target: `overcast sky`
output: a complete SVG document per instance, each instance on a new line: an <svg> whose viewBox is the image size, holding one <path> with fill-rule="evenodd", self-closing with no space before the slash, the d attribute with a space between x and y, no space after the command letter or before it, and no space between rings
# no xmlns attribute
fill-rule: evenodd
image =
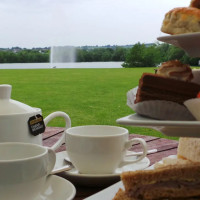
<svg viewBox="0 0 200 200"><path fill-rule="evenodd" d="M28 48L37 47L61 46L70 45L74 46L93 45L119 45L134 44L138 42L145 43L155 42L157 37L163 35L160 30L165 13L176 7L188 7L190 0L30 0L0 0L0 48L4 48L16 46Z"/></svg>

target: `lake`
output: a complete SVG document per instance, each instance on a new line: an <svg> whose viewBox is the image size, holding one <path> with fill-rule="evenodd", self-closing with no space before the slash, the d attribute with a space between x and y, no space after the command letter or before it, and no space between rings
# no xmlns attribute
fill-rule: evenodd
<svg viewBox="0 0 200 200"><path fill-rule="evenodd" d="M121 66L123 62L77 62L73 63L16 63L0 64L0 69L40 69L57 68L122 68L122 66Z"/></svg>

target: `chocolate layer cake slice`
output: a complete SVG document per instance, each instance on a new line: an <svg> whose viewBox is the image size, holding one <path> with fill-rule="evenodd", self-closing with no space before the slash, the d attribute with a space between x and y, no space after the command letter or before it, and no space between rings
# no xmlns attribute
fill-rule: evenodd
<svg viewBox="0 0 200 200"><path fill-rule="evenodd" d="M141 78L139 82L138 90L136 96L135 103L136 103L149 100L163 100L170 101L178 103L182 105L184 101L188 99L195 98L200 90L200 85L198 84L187 81L173 79L156 74L146 73L144 73Z"/></svg>

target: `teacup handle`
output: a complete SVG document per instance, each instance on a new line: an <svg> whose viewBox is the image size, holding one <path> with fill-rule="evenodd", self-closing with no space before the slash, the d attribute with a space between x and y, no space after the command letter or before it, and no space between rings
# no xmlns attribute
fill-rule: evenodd
<svg viewBox="0 0 200 200"><path fill-rule="evenodd" d="M143 154L137 157L137 159L131 160L125 160L123 157L122 163L121 161L120 166L124 166L125 165L134 163L138 162L144 158L146 157L147 153L147 145L145 141L146 140L144 140L140 138L136 138L128 140L125 144L125 151L132 147L132 145L138 142L142 145L143 150Z"/></svg>
<svg viewBox="0 0 200 200"><path fill-rule="evenodd" d="M56 160L56 155L54 150L50 148L47 147L48 151L49 164L48 169L47 175L49 175L52 171L54 168Z"/></svg>
<svg viewBox="0 0 200 200"><path fill-rule="evenodd" d="M64 112L59 111L55 111L57 112L54 112L48 115L44 120L45 127L52 119L54 119L56 117L62 117L64 118L66 123L65 129L66 131L66 129L71 127L71 120L69 116ZM58 141L50 148L55 151L58 148L65 142L65 130L62 135Z"/></svg>

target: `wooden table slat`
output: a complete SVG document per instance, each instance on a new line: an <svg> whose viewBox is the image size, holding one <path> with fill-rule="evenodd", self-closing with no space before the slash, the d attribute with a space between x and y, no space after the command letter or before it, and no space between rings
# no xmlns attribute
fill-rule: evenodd
<svg viewBox="0 0 200 200"><path fill-rule="evenodd" d="M132 133L128 135L130 135L130 138L141 138L145 140L146 142L156 140L160 138L158 137L151 136L141 135Z"/></svg>
<svg viewBox="0 0 200 200"><path fill-rule="evenodd" d="M64 133L60 132L62 133L59 133L55 135L51 136L51 137L44 140L43 141L43 145L49 147L50 147L57 142L62 135Z"/></svg>
<svg viewBox="0 0 200 200"><path fill-rule="evenodd" d="M175 149L171 149L169 150L156 153L156 157L154 154L150 154L146 157L148 157L150 161L150 166L156 163L157 162L158 162L164 158L169 156L172 155L176 155L177 153L177 148L173 148Z"/></svg>
<svg viewBox="0 0 200 200"><path fill-rule="evenodd" d="M64 131L64 128L56 127L46 127L45 131L42 135L43 140L47 139Z"/></svg>

